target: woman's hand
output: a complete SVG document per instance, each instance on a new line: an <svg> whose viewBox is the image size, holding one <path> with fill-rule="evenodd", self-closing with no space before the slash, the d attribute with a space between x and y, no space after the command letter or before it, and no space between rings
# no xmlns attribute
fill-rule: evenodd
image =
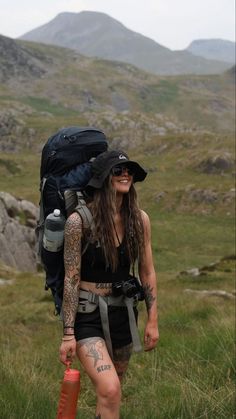
<svg viewBox="0 0 236 419"><path fill-rule="evenodd" d="M76 342L75 338L71 338L73 339L62 341L59 352L60 354L59 359L60 357L60 361L65 365L68 365L68 362L72 363L72 362L76 355Z"/></svg>
<svg viewBox="0 0 236 419"><path fill-rule="evenodd" d="M158 327L156 322L147 321L144 334L144 349L145 351L149 351L155 348L159 337Z"/></svg>

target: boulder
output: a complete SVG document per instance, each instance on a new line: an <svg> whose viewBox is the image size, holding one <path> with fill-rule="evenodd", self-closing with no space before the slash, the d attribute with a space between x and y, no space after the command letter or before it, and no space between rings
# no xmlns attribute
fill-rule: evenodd
<svg viewBox="0 0 236 419"><path fill-rule="evenodd" d="M230 153L226 152L219 155L212 156L205 159L198 165L198 170L199 168L202 172L210 174L219 173L229 172L232 171L235 165L235 162L232 155Z"/></svg>
<svg viewBox="0 0 236 419"><path fill-rule="evenodd" d="M20 214L20 202L14 197L9 193L5 192L0 192L0 201L2 201L4 205L8 215L13 218Z"/></svg>
<svg viewBox="0 0 236 419"><path fill-rule="evenodd" d="M28 219L33 220L37 220L38 214L38 207L37 207L32 203L26 200L22 200L21 202L20 200L20 206L21 210L24 214L27 220Z"/></svg>
<svg viewBox="0 0 236 419"><path fill-rule="evenodd" d="M32 203L26 200L18 199L10 194L5 192L0 192L0 261L6 265L12 267L21 271L34 272L37 270L37 266L36 243L34 230L38 216L38 208ZM20 222L23 218L24 223Z"/></svg>

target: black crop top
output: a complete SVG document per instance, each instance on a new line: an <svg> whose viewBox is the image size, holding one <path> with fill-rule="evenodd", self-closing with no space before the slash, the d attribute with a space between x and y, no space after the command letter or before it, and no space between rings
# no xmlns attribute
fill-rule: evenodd
<svg viewBox="0 0 236 419"><path fill-rule="evenodd" d="M117 270L114 272L112 272L111 268L106 266L105 258L101 247L96 245L98 243L90 243L87 248L85 252L82 256L81 267L81 280L89 282L100 283L112 283L127 279L129 274L130 268L130 262L128 257L126 248L123 242L115 249L118 253L119 261Z"/></svg>

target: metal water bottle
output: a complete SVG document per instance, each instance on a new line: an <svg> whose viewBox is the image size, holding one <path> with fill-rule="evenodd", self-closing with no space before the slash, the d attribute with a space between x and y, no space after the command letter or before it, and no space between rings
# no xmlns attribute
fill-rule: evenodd
<svg viewBox="0 0 236 419"><path fill-rule="evenodd" d="M53 213L50 214L46 217L45 222L43 240L43 246L47 251L54 252L58 252L62 249L64 240L64 236L65 218L61 213L59 209L54 209Z"/></svg>
<svg viewBox="0 0 236 419"><path fill-rule="evenodd" d="M64 375L63 381L62 381L60 397L57 414L57 419L76 419L77 404L80 388L80 372L76 369L66 369Z"/></svg>

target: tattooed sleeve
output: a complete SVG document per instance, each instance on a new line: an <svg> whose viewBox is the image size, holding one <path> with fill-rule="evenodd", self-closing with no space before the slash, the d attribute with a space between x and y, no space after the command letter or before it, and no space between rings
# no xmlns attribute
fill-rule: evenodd
<svg viewBox="0 0 236 419"><path fill-rule="evenodd" d="M156 299L154 295L153 294L153 289L149 284L145 284L143 287L144 291L144 295L147 309L147 311L150 311L151 308Z"/></svg>
<svg viewBox="0 0 236 419"><path fill-rule="evenodd" d="M80 217L77 213L73 213L67 220L66 224L65 233L64 259L65 271L64 289L63 302L63 308L64 326L73 326L75 317L77 310L78 305L79 289L80 279L81 257L81 248L82 226L82 221Z"/></svg>

